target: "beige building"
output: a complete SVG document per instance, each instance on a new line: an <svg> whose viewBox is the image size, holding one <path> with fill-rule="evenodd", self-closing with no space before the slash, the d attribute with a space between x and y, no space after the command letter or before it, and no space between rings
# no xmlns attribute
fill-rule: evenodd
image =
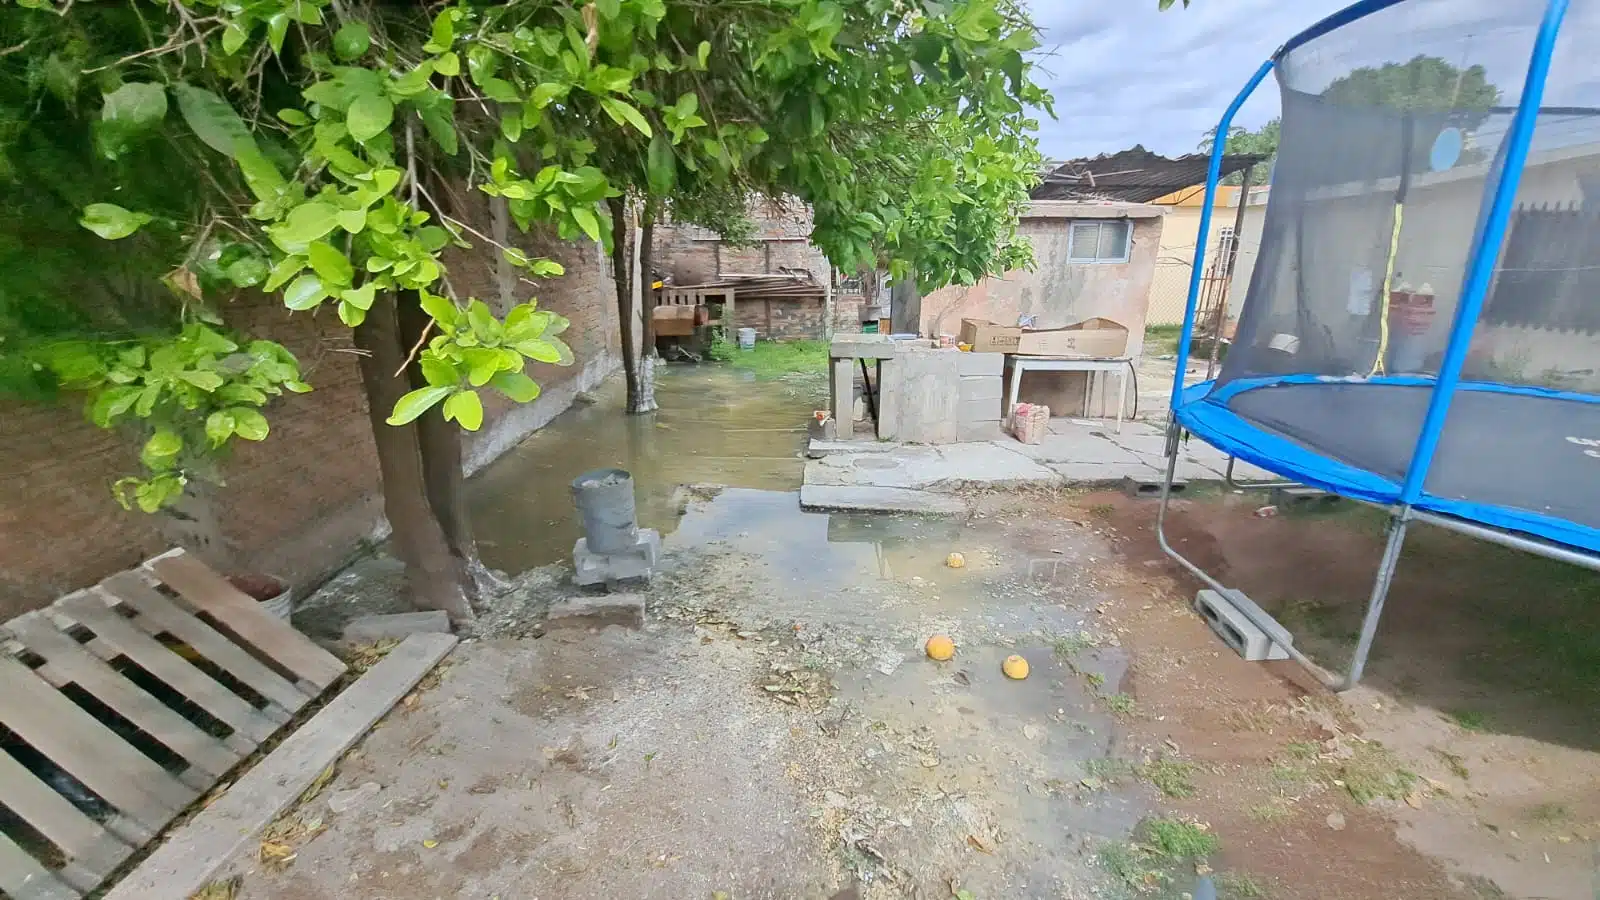
<svg viewBox="0 0 1600 900"><path fill-rule="evenodd" d="M1247 289L1259 247L1270 188L1264 185L1250 188L1241 235L1235 235L1241 187L1223 185L1216 192L1207 243L1201 308L1214 309L1218 299L1226 299L1230 312L1235 315ZM1204 183L1178 190L1150 202L1167 209L1149 295L1148 325L1175 325L1181 323L1187 301L1205 198ZM1236 242L1239 249L1230 274L1226 260Z"/></svg>

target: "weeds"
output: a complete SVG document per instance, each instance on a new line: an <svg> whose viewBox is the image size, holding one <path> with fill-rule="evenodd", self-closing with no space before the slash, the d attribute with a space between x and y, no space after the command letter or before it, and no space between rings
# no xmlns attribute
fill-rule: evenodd
<svg viewBox="0 0 1600 900"><path fill-rule="evenodd" d="M1103 697L1106 706L1113 713L1121 715L1130 715L1136 710L1136 700L1126 693L1117 693Z"/></svg>
<svg viewBox="0 0 1600 900"><path fill-rule="evenodd" d="M1480 711L1467 709L1459 709L1447 712L1447 718L1456 725L1466 731L1478 733L1487 731L1489 727L1489 721L1487 715Z"/></svg>
<svg viewBox="0 0 1600 900"><path fill-rule="evenodd" d="M1254 821L1265 823L1277 823L1287 820L1292 814L1292 809L1283 801L1275 798L1271 801L1253 806L1248 811L1248 816Z"/></svg>
<svg viewBox="0 0 1600 900"><path fill-rule="evenodd" d="M1161 759L1143 766L1139 773L1168 798L1182 799L1194 796L1196 789L1192 779L1194 768L1193 764L1171 759Z"/></svg>
<svg viewBox="0 0 1600 900"><path fill-rule="evenodd" d="M1090 515L1100 519L1109 519L1115 512L1115 505L1108 503L1099 503L1088 506L1087 511Z"/></svg>
<svg viewBox="0 0 1600 900"><path fill-rule="evenodd" d="M1133 775L1135 770L1133 766L1126 761L1112 757L1091 758L1085 762L1085 770L1089 777L1096 778L1104 782L1113 783Z"/></svg>
<svg viewBox="0 0 1600 900"><path fill-rule="evenodd" d="M1429 747L1430 752L1450 769L1452 774L1464 781L1469 779L1470 773L1464 762L1464 757L1436 747Z"/></svg>
<svg viewBox="0 0 1600 900"><path fill-rule="evenodd" d="M1158 855L1179 860L1197 859L1211 855L1217 851L1219 844L1218 838L1203 825L1172 819L1151 819L1144 824L1150 846Z"/></svg>
<svg viewBox="0 0 1600 900"><path fill-rule="evenodd" d="M1540 804L1529 811L1529 818L1533 821L1548 825L1555 825L1563 823L1571 818L1571 811L1563 804L1551 802Z"/></svg>
<svg viewBox="0 0 1600 900"><path fill-rule="evenodd" d="M1073 656L1094 646L1094 639L1086 632L1080 631L1056 638L1052 645L1055 654L1062 659L1070 661Z"/></svg>
<svg viewBox="0 0 1600 900"><path fill-rule="evenodd" d="M1216 880L1216 885L1219 890L1219 896L1226 898L1240 898L1240 900L1259 900L1268 896L1264 888L1251 876L1247 873L1231 871L1221 874Z"/></svg>
<svg viewBox="0 0 1600 900"><path fill-rule="evenodd" d="M1135 841L1107 844L1100 849L1098 856L1101 866L1121 885L1138 892L1149 892L1173 881L1172 871L1180 864L1198 860L1215 853L1219 845L1218 839L1203 825L1172 819L1157 818L1147 820L1135 831Z"/></svg>
<svg viewBox="0 0 1600 900"><path fill-rule="evenodd" d="M1401 800L1408 794L1419 779L1417 775L1399 766L1398 760L1392 752L1374 742L1359 745L1351 758L1342 762L1337 771L1337 775L1347 793L1357 802L1364 805L1378 798Z"/></svg>

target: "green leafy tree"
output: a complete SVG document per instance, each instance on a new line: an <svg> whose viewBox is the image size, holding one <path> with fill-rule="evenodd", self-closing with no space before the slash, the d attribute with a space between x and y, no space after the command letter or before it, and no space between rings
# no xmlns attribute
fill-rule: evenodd
<svg viewBox="0 0 1600 900"><path fill-rule="evenodd" d="M1250 130L1240 126L1231 126L1224 150L1229 154L1263 155L1268 158L1256 166L1260 169L1269 169L1278 151L1281 135L1281 119L1274 117L1258 129ZM1198 146L1199 152L1210 154L1214 147L1217 129L1213 127L1207 131ZM1235 172L1225 177L1221 183L1231 185L1242 184L1243 172Z"/></svg>
<svg viewBox="0 0 1600 900"><path fill-rule="evenodd" d="M484 579L461 500L459 430L482 426L484 390L526 403L540 393L527 364L570 364L563 319L527 300L503 313L452 290L444 251L484 243L532 280L560 277L561 265L524 254L443 202L460 182L489 195L516 225L599 242L614 254L625 330L633 317L627 218L636 214L645 230L667 202L689 209L734 192L798 197L818 209L816 239L841 266L885 258L933 284L975 279L1025 252L1009 239L1036 160L1022 109L1042 96L1026 77L1034 29L1009 0L967 0L920 9L889 0L716 2L511 0L494 4L361 5L333 0L129 0L99 4L19 0L25 10L0 19L0 168L24 199L8 209L0 249L15 266L0 304L0 369L36 392L81 391L96 422L142 432L144 472L118 483L118 495L149 510L171 503L211 472L230 441L266 438L270 405L279 394L308 389L286 349L227 330L216 310L235 291L263 290L294 312L332 314L353 329L371 409L388 514L416 601L465 619ZM26 252L43 235L71 250L40 260ZM126 277L68 294L100 267ZM637 389L636 361L629 360L630 408L647 407Z"/></svg>
<svg viewBox="0 0 1600 900"><path fill-rule="evenodd" d="M1439 57L1418 55L1405 63L1389 63L1376 67L1361 67L1332 82L1321 94L1326 100L1343 105L1380 107L1406 111L1435 111L1468 110L1485 111L1499 103L1502 92L1488 81L1485 69L1480 65L1460 68Z"/></svg>

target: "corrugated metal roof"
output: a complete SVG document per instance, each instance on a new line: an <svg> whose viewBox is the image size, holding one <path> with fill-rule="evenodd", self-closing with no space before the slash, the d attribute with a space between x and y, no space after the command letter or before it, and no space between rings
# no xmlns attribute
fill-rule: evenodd
<svg viewBox="0 0 1600 900"><path fill-rule="evenodd" d="M1109 200L1138 203L1146 203L1168 195L1174 191L1206 181L1210 160L1209 154L1191 154L1175 158L1165 157L1138 147L1116 153L1066 162L1050 173L1032 193L1033 199ZM1264 155L1231 154L1223 156L1222 173L1224 177L1267 159Z"/></svg>

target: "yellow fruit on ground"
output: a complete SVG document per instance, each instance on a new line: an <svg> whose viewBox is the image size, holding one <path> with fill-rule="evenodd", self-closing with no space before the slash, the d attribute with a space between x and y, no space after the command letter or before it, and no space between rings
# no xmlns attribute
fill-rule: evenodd
<svg viewBox="0 0 1600 900"><path fill-rule="evenodd" d="M947 555L946 565L951 568L963 568L965 565L964 555L958 552L952 552Z"/></svg>
<svg viewBox="0 0 1600 900"><path fill-rule="evenodd" d="M955 652L955 646L952 639L946 635L936 634L929 638L925 646L925 651L928 657L937 661L946 661L952 658Z"/></svg>
<svg viewBox="0 0 1600 900"><path fill-rule="evenodd" d="M1002 670L1007 677L1016 680L1025 679L1029 673L1029 665L1026 659L1019 655L1010 655L1003 661Z"/></svg>

